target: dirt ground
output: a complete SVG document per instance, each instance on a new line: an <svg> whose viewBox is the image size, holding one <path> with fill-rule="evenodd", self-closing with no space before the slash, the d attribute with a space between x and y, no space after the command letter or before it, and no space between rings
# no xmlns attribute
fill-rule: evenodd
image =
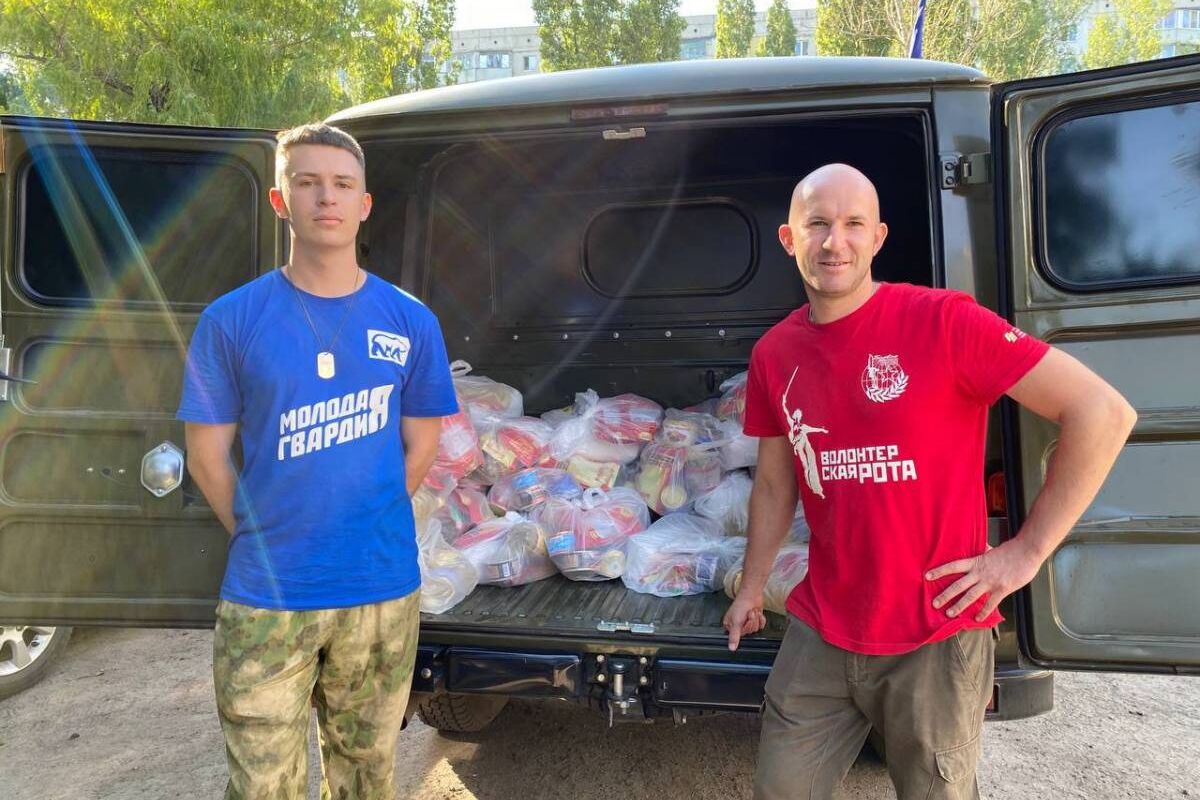
<svg viewBox="0 0 1200 800"><path fill-rule="evenodd" d="M211 633L203 631L80 630L46 679L33 689L0 703L0 797L4 800L149 800L220 797L225 779L222 742L215 712L210 673ZM403 735L397 775L398 797L464 800L648 797L658 800L749 797L758 728L754 717L730 716L693 720L679 727L668 724L622 726L609 732L598 715L567 704L514 704L475 742L450 741L416 721ZM980 778L984 796L993 800L1200 797L1200 678L1061 674L1056 678L1056 710L1037 719L987 725ZM882 765L862 758L847 778L841 800L881 800L895 797ZM311 796L316 797L316 761L310 768Z"/></svg>

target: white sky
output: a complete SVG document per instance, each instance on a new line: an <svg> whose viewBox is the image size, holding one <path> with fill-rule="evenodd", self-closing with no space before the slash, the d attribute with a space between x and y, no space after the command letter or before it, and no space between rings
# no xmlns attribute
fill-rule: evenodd
<svg viewBox="0 0 1200 800"><path fill-rule="evenodd" d="M535 24L530 0L457 0L456 9L455 29L463 30L479 28L524 26ZM678 11L683 15L715 14L716 0L681 0ZM809 8L815 6L815 0L790 0L789 7L793 9ZM769 8L771 0L754 0L759 11Z"/></svg>

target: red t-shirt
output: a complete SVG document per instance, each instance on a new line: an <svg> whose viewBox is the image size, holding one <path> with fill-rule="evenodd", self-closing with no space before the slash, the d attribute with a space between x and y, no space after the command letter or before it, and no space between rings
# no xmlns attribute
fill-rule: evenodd
<svg viewBox="0 0 1200 800"><path fill-rule="evenodd" d="M981 623L975 621L982 599L952 620L931 601L960 575L927 582L923 574L930 568L985 552L987 542L983 465L988 407L1033 367L1049 349L1047 344L1028 336L962 293L901 284L881 284L868 302L851 314L828 324L813 324L804 305L767 332L752 350L743 430L751 437L788 436L793 445L798 487L811 533L808 576L790 594L786 609L814 628L829 643L853 652L881 655L904 653L967 628L992 627L1002 619L997 611Z"/></svg>

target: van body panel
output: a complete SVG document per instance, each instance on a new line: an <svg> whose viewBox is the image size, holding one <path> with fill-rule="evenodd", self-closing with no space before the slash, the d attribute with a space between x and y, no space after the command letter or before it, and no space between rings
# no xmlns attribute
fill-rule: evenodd
<svg viewBox="0 0 1200 800"><path fill-rule="evenodd" d="M282 226L265 200L273 181L274 145L272 133L8 117L0 118L5 156L0 330L11 353L10 372L34 383L9 384L8 400L0 403L0 619L16 623L210 626L229 539L184 471L181 487L158 497L141 484L143 459L167 443L184 450L183 424L174 420L187 344L199 312L218 295L255 277L282 259Z"/></svg>
<svg viewBox="0 0 1200 800"><path fill-rule="evenodd" d="M1055 667L1142 670L1194 670L1200 663L1200 580L1200 505L1196 500L1196 479L1200 472L1200 259L1200 58L1184 57L1113 69L1007 84L996 89L995 108L1005 233L1007 309L1017 326L1075 355L1121 391L1139 411L1139 423L1094 503L1026 591L1019 607L1023 650L1036 663ZM1009 408L1006 431L1017 457L1009 467L1016 528L1038 492L1056 443L1057 428L1026 411Z"/></svg>

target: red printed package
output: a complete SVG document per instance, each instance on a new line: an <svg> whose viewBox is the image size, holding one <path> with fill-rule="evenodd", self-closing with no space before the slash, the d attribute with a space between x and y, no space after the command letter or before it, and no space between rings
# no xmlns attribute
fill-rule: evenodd
<svg viewBox="0 0 1200 800"><path fill-rule="evenodd" d="M623 394L614 397L601 399L596 405L592 421L592 433L598 440L621 444L644 444L652 441L662 421L663 410L657 403L634 394Z"/></svg>
<svg viewBox="0 0 1200 800"><path fill-rule="evenodd" d="M742 372L724 381L718 389L723 393L717 403L715 415L722 420L731 419L741 423L744 419L748 373Z"/></svg>

